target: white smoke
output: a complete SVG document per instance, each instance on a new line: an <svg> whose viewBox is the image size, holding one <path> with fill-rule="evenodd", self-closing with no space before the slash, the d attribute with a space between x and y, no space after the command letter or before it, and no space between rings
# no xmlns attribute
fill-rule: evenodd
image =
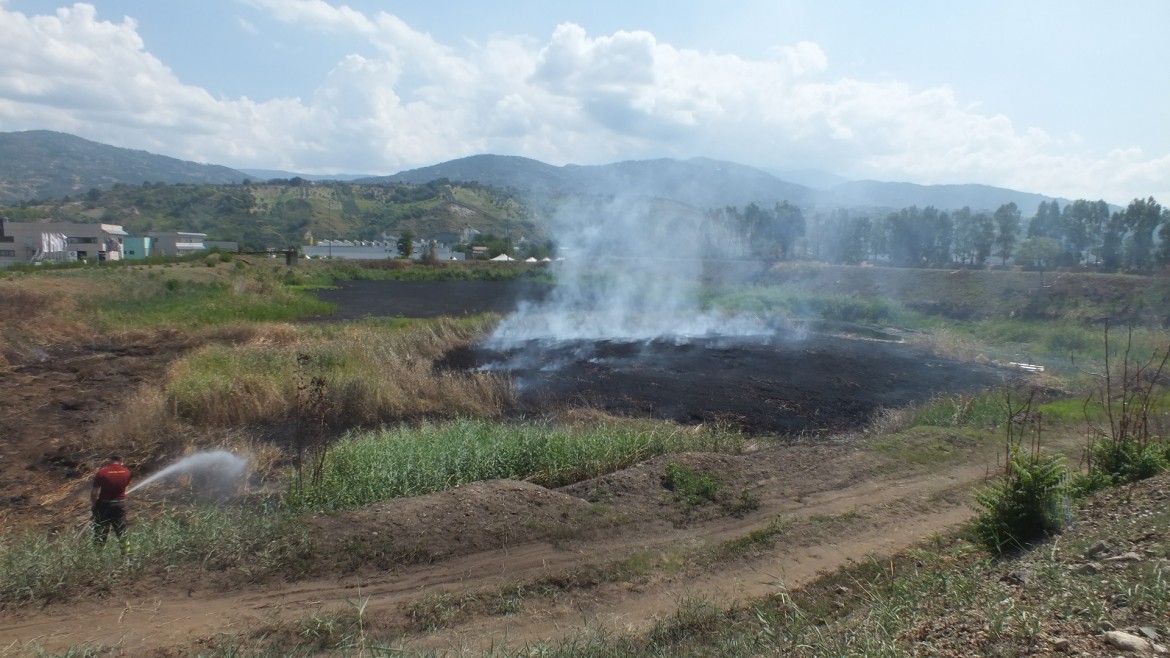
<svg viewBox="0 0 1170 658"><path fill-rule="evenodd" d="M693 338L771 334L774 330L764 318L726 314L706 309L702 301L704 285L744 266L742 242L734 230L693 209L663 200L621 198L605 201L577 202L564 205L552 223L552 233L563 258L557 264L557 285L543 301L523 304L499 325L484 347L503 351L529 341L591 341L604 340L639 341L665 339L683 342Z"/></svg>

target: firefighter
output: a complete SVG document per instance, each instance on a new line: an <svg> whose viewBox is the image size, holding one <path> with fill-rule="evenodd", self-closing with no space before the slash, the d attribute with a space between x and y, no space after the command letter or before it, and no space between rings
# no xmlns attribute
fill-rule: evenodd
<svg viewBox="0 0 1170 658"><path fill-rule="evenodd" d="M129 541L126 531L127 526L126 521L125 498L131 477L129 469L123 465L120 454L112 454L108 465L98 470L94 477L90 496L92 505L92 519L95 545L104 546L111 528L118 539L123 555L129 555Z"/></svg>

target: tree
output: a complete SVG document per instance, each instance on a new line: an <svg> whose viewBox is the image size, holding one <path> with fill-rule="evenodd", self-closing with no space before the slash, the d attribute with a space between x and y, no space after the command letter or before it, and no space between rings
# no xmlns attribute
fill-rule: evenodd
<svg viewBox="0 0 1170 658"><path fill-rule="evenodd" d="M413 254L413 248L414 236L413 232L409 230L404 230L397 241L397 250L400 258L409 259Z"/></svg>
<svg viewBox="0 0 1170 658"><path fill-rule="evenodd" d="M1129 232L1129 236L1125 243L1125 262L1128 267L1137 270L1149 270L1153 264L1154 231L1162 220L1162 207L1151 197L1145 200L1136 199L1130 203L1123 215L1125 227Z"/></svg>
<svg viewBox="0 0 1170 658"><path fill-rule="evenodd" d="M923 209L913 206L888 215L883 222L883 229L886 252L894 263L906 267L922 267L941 266L951 262L950 251L953 234L953 226L949 215L931 206Z"/></svg>
<svg viewBox="0 0 1170 658"><path fill-rule="evenodd" d="M1051 268L1059 257L1062 251L1060 242L1054 238L1045 236L1036 236L1027 238L1020 243L1017 250L1015 259L1018 265L1043 270Z"/></svg>
<svg viewBox="0 0 1170 658"><path fill-rule="evenodd" d="M1114 212L1104 227L1100 255L1101 266L1108 270L1118 270L1122 265L1122 245L1125 232L1125 222L1123 212Z"/></svg>
<svg viewBox="0 0 1170 658"><path fill-rule="evenodd" d="M1020 218L1021 214L1015 203L1011 202L1000 206L994 213L994 218L997 231L995 239L996 255L1002 258L1001 264L1006 264L1006 260L1012 256L1015 247L1020 226Z"/></svg>
<svg viewBox="0 0 1170 658"><path fill-rule="evenodd" d="M1096 264L1100 259L1103 234L1110 217L1108 206L1103 200L1092 202L1082 199L1065 206L1062 217L1066 263L1070 265L1078 265L1088 259L1089 264Z"/></svg>
<svg viewBox="0 0 1170 658"><path fill-rule="evenodd" d="M991 254L995 236L995 224L989 215L982 213L973 214L968 206L952 213L954 228L954 257L961 262L981 266Z"/></svg>
<svg viewBox="0 0 1170 658"><path fill-rule="evenodd" d="M1026 237L1048 237L1060 240L1062 231L1061 212L1057 201L1040 203L1036 213L1030 221Z"/></svg>

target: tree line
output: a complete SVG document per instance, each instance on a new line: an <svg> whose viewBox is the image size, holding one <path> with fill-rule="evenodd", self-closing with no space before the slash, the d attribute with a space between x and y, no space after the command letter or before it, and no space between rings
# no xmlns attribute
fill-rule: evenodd
<svg viewBox="0 0 1170 658"><path fill-rule="evenodd" d="M1151 198L1133 200L1126 208L1113 211L1105 201L1076 200L1063 206L1057 201L1041 202L1034 216L1025 219L1014 202L1002 205L994 211L974 211L967 207L952 211L913 206L882 215L843 209L817 214L807 222L800 208L783 201L768 209L751 203L743 209L729 207L709 212L708 218L731 229L743 240L751 256L768 259L806 258L840 264L859 264L866 261L884 261L899 267L982 267L1012 263L1030 268L1079 267L1108 271L1147 272L1170 265L1170 211Z"/></svg>

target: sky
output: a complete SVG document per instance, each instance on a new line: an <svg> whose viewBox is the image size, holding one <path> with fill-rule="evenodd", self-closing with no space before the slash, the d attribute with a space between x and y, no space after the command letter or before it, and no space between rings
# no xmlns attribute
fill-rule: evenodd
<svg viewBox="0 0 1170 658"><path fill-rule="evenodd" d="M70 4L45 0L0 0L0 132L44 129L65 132L101 143L236 168L276 169L307 174L387 174L480 153L526 156L552 164L602 164L624 160L707 157L778 171L816 169L848 178L921 183L979 183L1056 196L1124 203L1151 196L1170 205L1170 3L1163 0L915 0L598 0L570 2L523 0L374 1L280 0L95 0Z"/></svg>

